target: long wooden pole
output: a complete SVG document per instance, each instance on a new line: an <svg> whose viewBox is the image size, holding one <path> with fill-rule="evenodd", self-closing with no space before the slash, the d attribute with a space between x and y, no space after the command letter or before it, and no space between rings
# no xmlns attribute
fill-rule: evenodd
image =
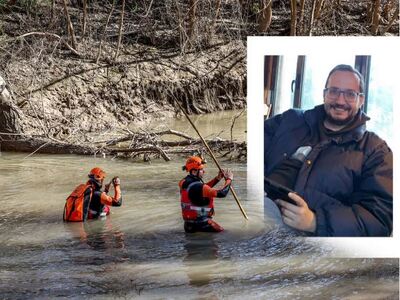
<svg viewBox="0 0 400 300"><path fill-rule="evenodd" d="M202 136L195 125L184 110L180 103L174 98L175 101L185 116L196 132L200 138L207 149L210 155L220 171L223 169L221 167L208 144ZM240 202L237 195L234 190L231 184L230 186L230 190L243 215L246 220L248 220L249 219Z"/></svg>

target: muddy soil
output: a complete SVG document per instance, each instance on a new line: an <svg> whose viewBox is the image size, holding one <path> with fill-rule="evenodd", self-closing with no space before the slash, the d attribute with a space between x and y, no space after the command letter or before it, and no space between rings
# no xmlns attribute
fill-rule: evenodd
<svg viewBox="0 0 400 300"><path fill-rule="evenodd" d="M195 53L182 56L178 53L166 53L153 48L128 49L130 53L140 53L123 57L118 64L96 64L78 60L66 59L60 60L50 56L44 56L34 64L30 58L9 64L4 71L10 87L19 106L24 113L22 124L24 131L39 134L45 132L60 139L62 135L69 135L74 130L85 132L102 131L108 129L125 127L132 123L144 122L150 118L159 118L170 117L179 112L174 101L179 101L189 113L198 114L221 110L242 108L245 104L245 84L244 47L230 44L226 44L213 47L201 53ZM220 58L229 55L221 65Z"/></svg>
<svg viewBox="0 0 400 300"><path fill-rule="evenodd" d="M259 7L256 1L221 1L218 9L206 1L198 1L197 11L192 11L187 1L127 1L120 46L118 46L121 3L103 2L89 2L86 31L82 23L83 13L81 1L71 1L68 5L69 15L75 31L76 45L72 42L68 21L62 3L56 1L54 8L45 3L35 2L24 8L25 2L16 0L14 6L0 6L0 74L5 80L12 97L12 105L18 112L18 127L27 135L38 135L69 142L86 138L86 134L111 132L117 129L125 129L131 124L141 125L154 118L162 120L180 113L175 101L179 101L188 114L200 114L221 110L241 108L245 106L246 84L246 36L260 34L257 30ZM311 30L308 22L312 8L312 1L306 0L302 17L298 14L297 35L370 35L371 24L368 20L368 11L372 0L348 1L326 0L320 15L312 23ZM272 3L272 23L265 35L288 35L290 31L290 1L278 0ZM388 31L383 32L395 7L386 15L382 14L378 34L399 35L398 17Z"/></svg>
<svg viewBox="0 0 400 300"><path fill-rule="evenodd" d="M77 55L71 52L63 43L68 41L68 34L64 32L66 26L64 18L50 20L49 7L41 7L33 14L14 12L0 15L2 23L0 38L0 74L5 80L12 95L12 101L19 109L19 126L26 135L41 135L64 141L70 141L90 133L110 132L117 129L124 129L133 124L138 125L145 124L148 120L156 118L161 122L163 118L171 117L181 113L175 101L179 101L188 114L200 114L223 110L244 108L246 103L245 98L246 91L245 46L241 40L222 39L215 35L200 47L196 44L192 47L182 48L176 36L162 26L149 32L148 26L135 28L127 21L117 60L115 58L118 30L118 15L114 13L104 40L102 34L109 7L102 9L98 7L96 14L89 15L90 25L86 36L80 36L80 10L69 6L71 16L77 32ZM63 15L62 6L56 6L56 14ZM100 59L96 61L100 43L102 47ZM60 40L55 35L63 36Z"/></svg>

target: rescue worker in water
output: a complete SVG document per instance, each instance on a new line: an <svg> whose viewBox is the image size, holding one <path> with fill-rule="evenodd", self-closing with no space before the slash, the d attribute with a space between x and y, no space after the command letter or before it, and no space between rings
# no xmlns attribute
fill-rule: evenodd
<svg viewBox="0 0 400 300"><path fill-rule="evenodd" d="M106 174L101 168L95 166L90 172L88 176L90 180L86 183L92 190L89 208L88 215L88 219L91 219L104 216L109 215L110 211L110 206L122 206L122 199L120 185L120 180L118 177L114 177L111 182L104 185L104 191L102 191L103 184ZM114 198L108 195L111 183L113 184L114 190ZM85 193L85 197L90 197L90 193Z"/></svg>
<svg viewBox="0 0 400 300"><path fill-rule="evenodd" d="M191 156L187 160L183 169L190 173L183 179L179 183L181 199L182 216L184 220L184 228L186 233L203 232L220 232L224 230L219 224L212 220L212 216L214 215L214 197L221 198L226 197L229 191L229 188L233 178L233 173L229 170L221 170L217 176L205 184L202 179L205 173L204 166L205 162L199 157L195 156ZM223 178L225 178L225 185L220 189L212 188Z"/></svg>
<svg viewBox="0 0 400 300"><path fill-rule="evenodd" d="M88 176L89 178L86 184L81 184L76 187L72 193L68 196L64 207L63 220L67 222L84 222L88 219L92 219L105 216L110 213L110 206L122 206L122 201L120 185L120 180L118 177L114 177L109 184L105 185L104 193L102 190L103 184L106 174L101 168L95 167L90 172ZM114 197L107 195L110 188L111 182L114 187Z"/></svg>

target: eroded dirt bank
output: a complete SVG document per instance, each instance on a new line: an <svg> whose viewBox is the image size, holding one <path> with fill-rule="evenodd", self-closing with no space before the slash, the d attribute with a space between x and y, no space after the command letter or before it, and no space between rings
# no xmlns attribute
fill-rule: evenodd
<svg viewBox="0 0 400 300"><path fill-rule="evenodd" d="M121 27L120 14L125 8L119 5L92 2L88 11L86 32L81 26L82 10L70 3L67 14L57 2L51 14L49 6L37 6L35 12L10 8L7 14L2 14L3 25L0 37L1 61L0 74L10 95L2 95L1 127L2 150L10 149L24 151L31 151L46 143L39 151L59 153L68 147L69 152L78 153L95 152L106 145L96 144L108 134L133 135L128 129L131 124L144 125L151 119L162 120L182 113L176 104L177 100L188 114L200 114L223 110L244 108L246 90L245 47L239 34L226 37L214 31L202 31L215 17L213 13L199 17L208 8L200 7L194 24L185 16L181 18L182 30L176 19L178 12L161 17L160 13L164 5L154 4L151 8L139 5L137 11L127 7L124 13L125 17ZM73 39L69 23L74 29L75 34ZM185 5L182 10L189 9Z"/></svg>
<svg viewBox="0 0 400 300"><path fill-rule="evenodd" d="M54 58L47 56L42 57L36 64L28 60L22 60L7 66L5 72L15 103L22 111L21 124L24 132L49 135L56 138L63 138L75 131L94 132L126 127L130 123L144 122L149 118L158 118L169 117L180 112L174 101L179 101L189 114L199 114L221 110L243 108L245 104L245 84L244 48L229 43L215 45L201 52L183 55L147 48L145 52L141 51L137 54L125 57L115 64L96 64L88 62L66 60L54 62Z"/></svg>

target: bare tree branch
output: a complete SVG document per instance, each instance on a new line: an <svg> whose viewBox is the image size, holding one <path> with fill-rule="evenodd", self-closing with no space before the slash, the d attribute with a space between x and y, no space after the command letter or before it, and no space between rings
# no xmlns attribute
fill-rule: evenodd
<svg viewBox="0 0 400 300"><path fill-rule="evenodd" d="M113 0L112 6L108 15L106 23L104 27L102 38L101 38L98 50L98 52L96 60L96 64L98 64L101 54L101 50L103 42L104 42L107 28L112 14L113 13L116 1L117 0Z"/></svg>
<svg viewBox="0 0 400 300"><path fill-rule="evenodd" d="M21 35L14 38L12 39L19 39L27 37L33 35L37 35L53 37L58 39L72 52L76 55L78 56L82 56L77 51L66 42L63 38L58 35L53 33L43 32L30 32Z"/></svg>
<svg viewBox="0 0 400 300"><path fill-rule="evenodd" d="M116 60L118 56L120 47L121 46L122 36L123 26L125 10L125 0L122 0L122 8L119 25L119 30L118 41L117 48L115 53L114 60Z"/></svg>
<svg viewBox="0 0 400 300"><path fill-rule="evenodd" d="M75 35L72 22L71 21L69 14L66 0L63 0L63 4L65 16L67 20L67 26L69 35L70 33L72 46L75 50L77 48L77 44Z"/></svg>

